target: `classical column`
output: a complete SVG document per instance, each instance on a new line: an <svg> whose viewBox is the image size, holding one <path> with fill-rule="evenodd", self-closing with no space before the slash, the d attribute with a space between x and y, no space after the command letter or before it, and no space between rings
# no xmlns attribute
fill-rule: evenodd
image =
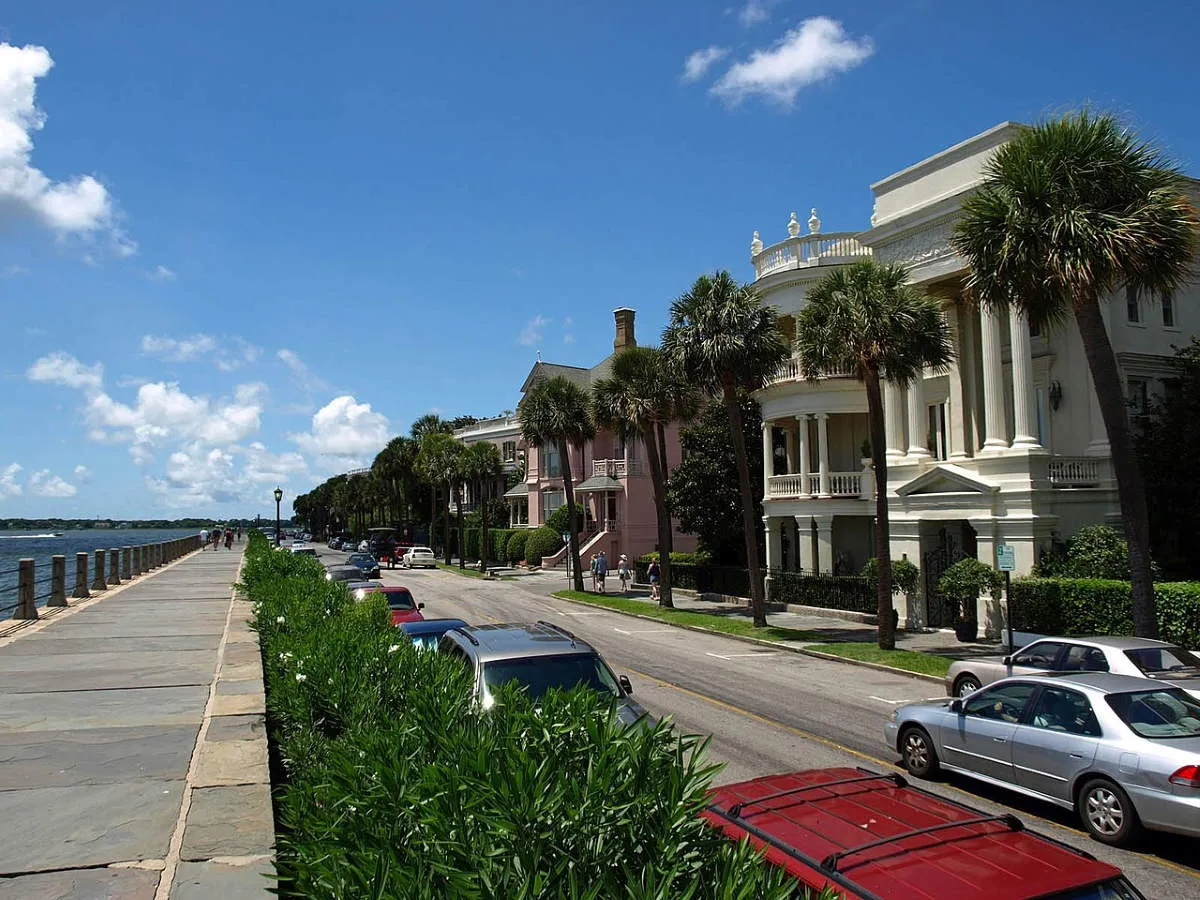
<svg viewBox="0 0 1200 900"><path fill-rule="evenodd" d="M773 422L764 419L762 423L762 441L764 476L767 479L774 475ZM765 487L765 492L769 494L769 487Z"/></svg>
<svg viewBox="0 0 1200 900"><path fill-rule="evenodd" d="M928 412L925 405L924 394L924 379L922 374L918 375L907 387L908 439L907 456L913 459L928 459L931 455L926 444L928 433Z"/></svg>
<svg viewBox="0 0 1200 900"><path fill-rule="evenodd" d="M985 439L982 450L986 452L997 452L1008 448L1004 399L1001 336L1001 318L1004 314L1004 310L988 304L981 311L982 342L983 394L985 413Z"/></svg>
<svg viewBox="0 0 1200 900"><path fill-rule="evenodd" d="M768 575L779 568L782 553L781 538L781 531L779 525L780 520L776 517L764 516L763 521L766 533L766 560L765 568Z"/></svg>
<svg viewBox="0 0 1200 900"><path fill-rule="evenodd" d="M963 376L964 371L970 372L966 346L959 327L959 313L957 305L950 305L944 313L956 351L955 357L951 362L948 370L949 398L947 413L947 430L948 458L951 462L968 458L968 418Z"/></svg>
<svg viewBox="0 0 1200 900"><path fill-rule="evenodd" d="M798 438L799 472L801 476L801 484L800 497L811 497L810 480L810 471L811 467L809 441L809 418L807 414L797 415Z"/></svg>
<svg viewBox="0 0 1200 900"><path fill-rule="evenodd" d="M833 566L833 545L832 534L833 516L814 516L817 528L817 568L818 574L827 575L832 574Z"/></svg>
<svg viewBox="0 0 1200 900"><path fill-rule="evenodd" d="M818 462L819 488L818 497L831 497L828 445L828 414L823 412L816 414L818 425Z"/></svg>
<svg viewBox="0 0 1200 900"><path fill-rule="evenodd" d="M1033 390L1032 355L1028 318L1024 311L1014 306L1010 311L1010 332L1014 419L1014 435L1011 446L1015 449L1041 449L1037 435L1036 408Z"/></svg>
<svg viewBox="0 0 1200 900"><path fill-rule="evenodd" d="M891 380L883 380L883 391L887 462L891 464L905 455L904 443L904 432L903 393L901 387L895 382Z"/></svg>
<svg viewBox="0 0 1200 900"><path fill-rule="evenodd" d="M812 515L795 515L797 539L797 569L802 573L814 573L814 559L812 533Z"/></svg>

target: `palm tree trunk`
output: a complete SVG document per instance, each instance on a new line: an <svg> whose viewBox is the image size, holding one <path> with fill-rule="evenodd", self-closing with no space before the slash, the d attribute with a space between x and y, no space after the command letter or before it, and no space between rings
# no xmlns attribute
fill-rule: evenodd
<svg viewBox="0 0 1200 900"><path fill-rule="evenodd" d="M762 569L758 551L758 529L762 523L755 523L754 508L755 502L752 493L744 431L744 419L739 399L734 388L730 384L723 388L724 401L729 415L733 447L738 470L742 507L743 526L750 583L750 598L754 627L763 627L767 625L765 610Z"/></svg>
<svg viewBox="0 0 1200 900"><path fill-rule="evenodd" d="M670 474L666 449L665 428L661 422L656 424L660 472L662 476L662 485L664 504L664 508L666 512L665 547L668 553L673 551L673 527L669 509L666 504L667 486Z"/></svg>
<svg viewBox="0 0 1200 900"><path fill-rule="evenodd" d="M571 473L571 463L569 453L569 445L564 441L560 447L565 498L569 510L568 521L568 552L573 572L573 580L574 590L582 593L584 589L584 581L580 565L579 532L576 521L574 486Z"/></svg>
<svg viewBox="0 0 1200 900"><path fill-rule="evenodd" d="M434 535L436 520L436 514L438 489L436 484L431 486L431 514L429 528L429 539L430 549L434 551Z"/></svg>
<svg viewBox="0 0 1200 900"><path fill-rule="evenodd" d="M457 521L457 546L460 571L465 568L465 538L463 504L462 491L461 484L456 484L455 489L456 521Z"/></svg>
<svg viewBox="0 0 1200 900"><path fill-rule="evenodd" d="M449 508L453 494L453 488L451 483L447 481L447 496L446 501L443 507L443 549L445 565L449 566L451 563L450 526L450 512Z"/></svg>
<svg viewBox="0 0 1200 900"><path fill-rule="evenodd" d="M486 479L480 479L477 497L480 504L480 520L481 524L480 547L480 557L486 570L488 563L488 523L487 514Z"/></svg>
<svg viewBox="0 0 1200 900"><path fill-rule="evenodd" d="M884 410L878 371L869 368L865 380L865 384L868 403L868 413L872 463L874 472L876 517L875 526L876 557L878 562L877 605L877 638L879 649L890 650L895 649L895 631L893 619L892 575L890 549L890 531L887 490L886 439Z"/></svg>
<svg viewBox="0 0 1200 900"><path fill-rule="evenodd" d="M654 424L647 424L643 430L643 440L646 446L656 517L660 571L660 606L673 609L670 554L671 550L671 525L666 505L665 492L665 479L655 439Z"/></svg>
<svg viewBox="0 0 1200 900"><path fill-rule="evenodd" d="M1096 300L1092 298L1076 303L1076 320L1092 376L1107 434L1130 557L1132 612L1135 635L1144 638L1158 638L1155 594L1151 570L1151 549L1149 519L1144 483L1132 441L1125 402L1125 396L1112 346Z"/></svg>

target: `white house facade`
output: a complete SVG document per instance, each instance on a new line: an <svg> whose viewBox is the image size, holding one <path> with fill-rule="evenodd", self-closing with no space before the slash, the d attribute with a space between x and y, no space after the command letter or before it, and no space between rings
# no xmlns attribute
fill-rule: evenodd
<svg viewBox="0 0 1200 900"><path fill-rule="evenodd" d="M833 268L867 255L908 266L912 282L940 300L955 342L956 358L946 373L926 376L906 389L890 382L884 386L892 556L917 563L923 574L921 596L901 599L901 616L911 626L948 626L950 617L935 587L942 570L958 559L972 555L994 566L999 543L1015 547L1017 574L1026 574L1053 540L1068 538L1085 523L1119 522L1119 509L1104 425L1076 327L1072 321L1048 333L1034 333L1021 314L981 310L962 301L966 264L948 242L964 197L980 183L985 162L1021 125L1003 123L872 185L874 210L867 232L823 233L814 209L806 235L793 213L786 241L764 247L756 232L751 248L757 290L778 311L781 328L790 335L809 288ZM865 391L856 378L835 374L808 382L791 359L761 393L766 488L764 504L768 570L856 574L872 555L875 477L870 464ZM1190 285L1173 298L1139 298L1122 290L1102 305L1129 399L1135 404L1169 388L1175 370L1173 346L1184 344L1197 327L1197 286ZM999 631L1001 610L981 603L980 620L993 635Z"/></svg>

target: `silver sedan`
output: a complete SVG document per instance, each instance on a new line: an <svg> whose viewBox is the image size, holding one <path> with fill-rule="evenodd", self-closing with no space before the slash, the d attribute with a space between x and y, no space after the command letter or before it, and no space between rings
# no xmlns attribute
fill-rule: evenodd
<svg viewBox="0 0 1200 900"><path fill-rule="evenodd" d="M942 767L1076 811L1088 832L1099 841L1120 846L1134 839L1142 827L1200 837L1200 702L1179 688L1132 677L1099 672L1009 678L997 682L965 698L927 701L899 707L885 727L885 741L902 756L905 767L914 776L926 778Z"/></svg>
<svg viewBox="0 0 1200 900"><path fill-rule="evenodd" d="M984 657L955 661L945 677L947 695L963 697L999 679L1012 676L1042 674L1049 672L1102 672L1165 680L1200 697L1200 659L1188 651L1166 642L1142 638L1105 636L1076 638L1046 638L1032 643L1009 656Z"/></svg>

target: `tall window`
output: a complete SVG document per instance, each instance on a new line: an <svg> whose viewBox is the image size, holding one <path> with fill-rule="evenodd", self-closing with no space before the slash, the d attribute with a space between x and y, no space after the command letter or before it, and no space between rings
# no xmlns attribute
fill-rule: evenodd
<svg viewBox="0 0 1200 900"><path fill-rule="evenodd" d="M944 460L948 458L946 419L946 403L936 403L928 406L928 422L927 449L935 459Z"/></svg>
<svg viewBox="0 0 1200 900"><path fill-rule="evenodd" d="M1129 323L1137 324L1141 323L1141 314L1139 297L1136 288L1127 285L1126 290L1127 318Z"/></svg>
<svg viewBox="0 0 1200 900"><path fill-rule="evenodd" d="M561 466L561 457L558 448L547 445L542 447L541 452L544 466L543 477L560 477L562 473Z"/></svg>
<svg viewBox="0 0 1200 900"><path fill-rule="evenodd" d="M565 504L565 493L557 491L541 491L542 505L542 516L541 520L543 524L554 511Z"/></svg>
<svg viewBox="0 0 1200 900"><path fill-rule="evenodd" d="M1133 415L1141 415L1146 411L1149 398L1149 384L1147 379L1130 377L1127 382L1129 406Z"/></svg>
<svg viewBox="0 0 1200 900"><path fill-rule="evenodd" d="M501 448L502 460L506 462L511 462L516 460L516 454L517 448L516 441L504 441Z"/></svg>
<svg viewBox="0 0 1200 900"><path fill-rule="evenodd" d="M1162 320L1163 327L1172 328L1176 327L1175 318L1175 310L1173 293L1166 293L1161 298Z"/></svg>

